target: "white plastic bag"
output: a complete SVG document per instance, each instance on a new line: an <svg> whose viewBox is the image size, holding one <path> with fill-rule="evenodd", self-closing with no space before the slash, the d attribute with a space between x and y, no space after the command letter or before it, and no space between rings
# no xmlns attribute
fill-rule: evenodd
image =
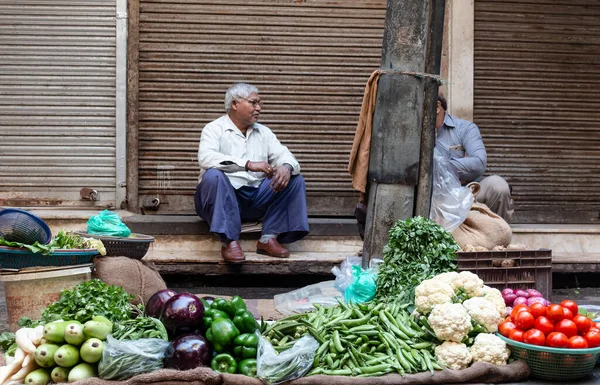
<svg viewBox="0 0 600 385"><path fill-rule="evenodd" d="M312 367L315 354L320 344L310 335L306 335L301 338L289 349L278 354L270 343L260 335L257 353L257 377L267 384L273 385L299 378L306 374Z"/></svg>
<svg viewBox="0 0 600 385"><path fill-rule="evenodd" d="M454 231L457 228L463 223L474 201L473 195L469 188L462 186L449 161L436 147L434 153L433 180L431 206L430 218L450 232Z"/></svg>
<svg viewBox="0 0 600 385"><path fill-rule="evenodd" d="M161 339L153 338L144 338L137 340L118 340L109 335L104 345L101 359L98 365L98 373L100 378L108 380L124 380L139 374L152 372L163 368L163 361L169 342Z"/></svg>
<svg viewBox="0 0 600 385"><path fill-rule="evenodd" d="M379 259L374 259L370 260L369 269L362 269L362 258L358 257L347 257L342 263L339 268L337 266L332 269L332 273L336 276L335 282L335 286L344 296L345 302L353 302L362 303L367 302L373 299L376 293L376 282L379 264L383 261Z"/></svg>
<svg viewBox="0 0 600 385"><path fill-rule="evenodd" d="M289 315L295 313L303 313L315 310L314 303L324 306L332 306L338 304L338 300L342 300L340 293L334 286L334 281L325 281L307 286L287 293L279 294L274 296L274 306L276 310L284 315Z"/></svg>

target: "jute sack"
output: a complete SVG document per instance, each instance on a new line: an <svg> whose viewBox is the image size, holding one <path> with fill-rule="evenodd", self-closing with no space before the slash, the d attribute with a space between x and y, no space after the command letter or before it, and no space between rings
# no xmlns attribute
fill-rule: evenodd
<svg viewBox="0 0 600 385"><path fill-rule="evenodd" d="M155 292L168 288L160 275L150 264L134 259L126 257L101 257L95 259L95 269L91 276L99 279L108 284L120 286L124 288L127 292L136 296L136 298L133 302L136 304L143 300L144 305Z"/></svg>
<svg viewBox="0 0 600 385"><path fill-rule="evenodd" d="M486 205L479 203L474 203L465 220L452 234L459 246L464 249L467 244L477 247L484 247L490 251L496 246L507 246L511 243L512 230L509 224L501 217L492 212Z"/></svg>

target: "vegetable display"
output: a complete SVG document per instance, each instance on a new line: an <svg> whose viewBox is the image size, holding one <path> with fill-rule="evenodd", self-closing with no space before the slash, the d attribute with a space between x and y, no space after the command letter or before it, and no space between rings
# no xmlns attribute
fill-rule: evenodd
<svg viewBox="0 0 600 385"><path fill-rule="evenodd" d="M47 244L41 244L37 242L31 245L18 242L7 241L2 237L0 237L0 246L25 248L34 253L48 254L53 252L58 249L85 249L96 248L101 255L106 255L106 250L101 240L93 238L84 238L74 233L62 230Z"/></svg>

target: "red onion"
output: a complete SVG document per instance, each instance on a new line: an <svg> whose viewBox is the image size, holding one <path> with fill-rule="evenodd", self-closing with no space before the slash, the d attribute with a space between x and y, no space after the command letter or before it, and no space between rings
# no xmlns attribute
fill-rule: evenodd
<svg viewBox="0 0 600 385"><path fill-rule="evenodd" d="M508 288L504 288L501 293L502 293L503 296L507 294L513 294L514 292L514 290L510 288L506 287Z"/></svg>
<svg viewBox="0 0 600 385"><path fill-rule="evenodd" d="M517 297L513 302L513 307L518 305L521 304L526 304L527 306L527 299L528 298L520 296L522 297Z"/></svg>
<svg viewBox="0 0 600 385"><path fill-rule="evenodd" d="M542 297L531 297L527 299L527 305L530 306L535 303L539 303L538 302L546 306L548 305L548 301L547 301Z"/></svg>
<svg viewBox="0 0 600 385"><path fill-rule="evenodd" d="M526 291L519 289L514 292L518 297L523 297L528 298L529 296L529 295Z"/></svg>
<svg viewBox="0 0 600 385"><path fill-rule="evenodd" d="M536 297L543 297L543 295L538 291L534 289L527 289L526 292L528 293L529 297L529 298Z"/></svg>
<svg viewBox="0 0 600 385"><path fill-rule="evenodd" d="M506 305L509 306L513 305L514 301L517 297L517 295L513 293L508 293L510 294L503 294L503 298Z"/></svg>

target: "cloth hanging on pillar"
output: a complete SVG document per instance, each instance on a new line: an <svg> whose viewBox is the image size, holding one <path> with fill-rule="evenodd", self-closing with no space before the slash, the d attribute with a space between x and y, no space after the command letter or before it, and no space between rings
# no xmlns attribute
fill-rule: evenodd
<svg viewBox="0 0 600 385"><path fill-rule="evenodd" d="M382 72L376 69L371 75L366 85L360 114L351 151L348 170L352 177L352 184L354 188L362 193L366 193L368 168L369 164L370 148L372 130L373 114L375 110L378 82Z"/></svg>

